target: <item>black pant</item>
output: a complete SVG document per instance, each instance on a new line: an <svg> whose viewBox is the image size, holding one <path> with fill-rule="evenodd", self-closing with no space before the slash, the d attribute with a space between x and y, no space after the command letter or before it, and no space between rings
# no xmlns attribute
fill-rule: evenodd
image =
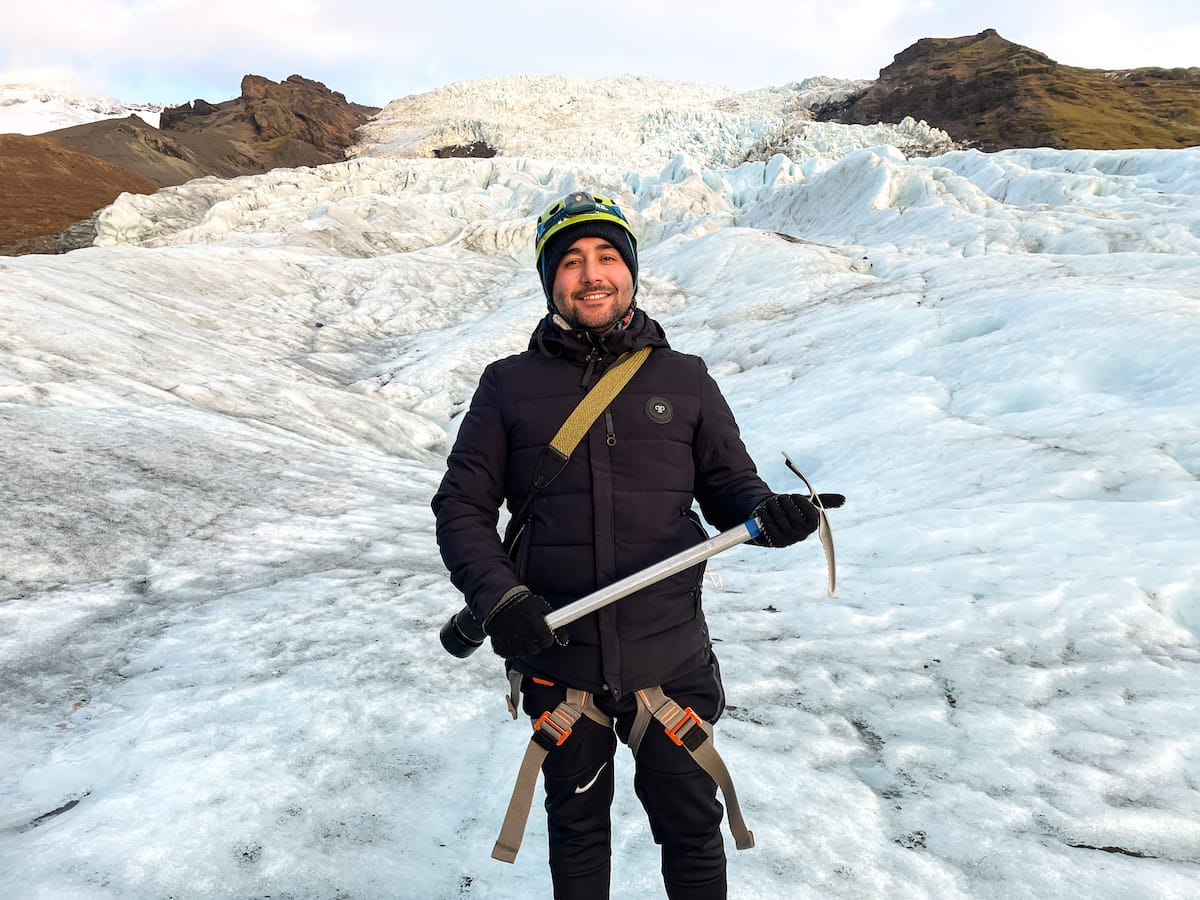
<svg viewBox="0 0 1200 900"><path fill-rule="evenodd" d="M555 900L608 900L611 856L610 808L614 793L613 763L618 737L627 740L638 708L634 694L615 699L607 695L594 697L599 709L614 719L616 733L583 716L564 743L550 751L543 765L549 838L549 855ZM726 896L726 863L721 826L723 811L713 779L699 767L686 750L670 741L659 722L651 721L635 760L634 788L646 812L655 842L661 846L663 880L670 900L723 900ZM724 709L724 697L715 656L709 664L662 685L663 691L683 708L691 707L700 718L714 723ZM540 684L527 676L522 685L524 712L535 719L565 699L565 686Z"/></svg>

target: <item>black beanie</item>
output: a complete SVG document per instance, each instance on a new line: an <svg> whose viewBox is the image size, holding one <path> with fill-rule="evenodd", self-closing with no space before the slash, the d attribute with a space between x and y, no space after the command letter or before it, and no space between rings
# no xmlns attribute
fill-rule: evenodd
<svg viewBox="0 0 1200 900"><path fill-rule="evenodd" d="M632 277L633 297L636 298L638 283L638 264L635 244L629 233L615 222L601 220L584 220L563 229L548 239L538 261L539 272L550 312L556 312L553 302L553 286L558 267L565 253L575 241L587 237L595 237L606 241L616 249L629 269Z"/></svg>

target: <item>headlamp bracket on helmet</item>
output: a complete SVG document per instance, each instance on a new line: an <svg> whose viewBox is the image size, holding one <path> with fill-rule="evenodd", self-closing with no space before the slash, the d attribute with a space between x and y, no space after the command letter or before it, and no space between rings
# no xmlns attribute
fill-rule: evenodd
<svg viewBox="0 0 1200 900"><path fill-rule="evenodd" d="M595 211L599 205L597 199L587 192L576 192L564 199L562 211L567 217ZM602 197L602 202L606 205L611 206L612 202Z"/></svg>

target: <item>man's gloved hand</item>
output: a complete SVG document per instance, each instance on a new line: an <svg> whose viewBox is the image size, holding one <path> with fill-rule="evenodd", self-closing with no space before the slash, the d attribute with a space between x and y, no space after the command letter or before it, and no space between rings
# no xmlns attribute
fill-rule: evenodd
<svg viewBox="0 0 1200 900"><path fill-rule="evenodd" d="M565 630L551 631L544 618L553 609L544 598L531 592L522 585L510 591L491 612L483 623L484 631L490 636L493 652L506 659L535 654L557 642L561 645L568 644L568 638Z"/></svg>
<svg viewBox="0 0 1200 900"><path fill-rule="evenodd" d="M761 529L761 535L753 541L761 546L784 547L803 540L819 527L819 512L807 496L800 494L776 494L763 501L753 511Z"/></svg>

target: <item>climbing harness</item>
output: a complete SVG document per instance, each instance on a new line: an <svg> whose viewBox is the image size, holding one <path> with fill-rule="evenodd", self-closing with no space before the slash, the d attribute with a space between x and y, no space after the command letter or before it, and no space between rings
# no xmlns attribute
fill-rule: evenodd
<svg viewBox="0 0 1200 900"><path fill-rule="evenodd" d="M671 742L689 753L696 762L716 783L724 797L729 826L738 851L754 847L754 835L746 826L728 768L714 747L712 725L702 720L690 707L682 708L657 686L635 692L638 705L628 744L635 757L652 722L659 721ZM591 694L574 688L566 688L566 700L532 720L533 734L525 752L492 857L513 864L520 848L537 784L537 777L547 756L570 738L579 719L585 716L605 728L613 728L612 719L597 708ZM510 691L505 701L514 720L519 717L522 673L509 671ZM554 683L530 676L537 683L550 686Z"/></svg>

